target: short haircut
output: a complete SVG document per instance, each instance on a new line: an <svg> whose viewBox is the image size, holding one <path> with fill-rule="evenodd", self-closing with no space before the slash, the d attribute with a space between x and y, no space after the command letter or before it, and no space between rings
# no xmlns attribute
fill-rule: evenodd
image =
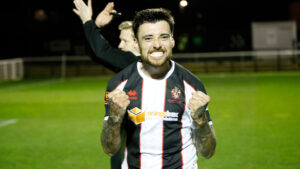
<svg viewBox="0 0 300 169"><path fill-rule="evenodd" d="M138 30L140 26L141 25L145 23L155 23L161 21L165 21L169 24L171 32L173 35L174 27L174 23L175 25L174 19L171 13L172 12L168 10L163 8L156 8L154 9L147 9L137 12L133 20L133 29L135 37L137 38Z"/></svg>
<svg viewBox="0 0 300 169"><path fill-rule="evenodd" d="M124 21L120 24L119 24L118 28L120 31L126 29L132 29L132 21Z"/></svg>

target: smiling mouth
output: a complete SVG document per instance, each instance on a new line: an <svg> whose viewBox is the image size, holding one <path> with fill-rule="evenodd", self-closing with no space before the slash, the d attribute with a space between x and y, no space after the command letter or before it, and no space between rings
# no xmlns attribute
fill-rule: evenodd
<svg viewBox="0 0 300 169"><path fill-rule="evenodd" d="M149 55L154 58L159 58L163 56L164 52L153 52Z"/></svg>

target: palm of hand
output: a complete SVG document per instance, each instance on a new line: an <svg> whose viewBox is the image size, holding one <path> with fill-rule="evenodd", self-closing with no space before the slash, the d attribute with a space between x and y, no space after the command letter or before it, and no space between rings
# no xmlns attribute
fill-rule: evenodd
<svg viewBox="0 0 300 169"><path fill-rule="evenodd" d="M96 24L99 28L104 26L110 23L113 17L113 16L109 14L110 13L106 11L102 11L96 18L95 22Z"/></svg>

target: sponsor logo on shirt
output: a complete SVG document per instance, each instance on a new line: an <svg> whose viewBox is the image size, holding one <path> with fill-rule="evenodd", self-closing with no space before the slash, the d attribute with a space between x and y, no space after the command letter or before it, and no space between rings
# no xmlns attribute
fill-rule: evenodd
<svg viewBox="0 0 300 169"><path fill-rule="evenodd" d="M135 123L136 125L142 123L144 120L145 122L145 112L143 112L138 108L136 107L130 110L128 110L128 115L129 119Z"/></svg>
<svg viewBox="0 0 300 169"><path fill-rule="evenodd" d="M131 90L127 92L128 95L130 100L137 100L137 95L136 97L137 93L135 90Z"/></svg>
<svg viewBox="0 0 300 169"><path fill-rule="evenodd" d="M165 121L178 121L178 114L180 113L176 112L173 112L167 111L165 112L146 112L147 118L150 119L161 119Z"/></svg>
<svg viewBox="0 0 300 169"><path fill-rule="evenodd" d="M178 121L178 112L172 112L168 111L164 112L143 112L138 108L136 107L128 111L128 115L129 119L135 123L136 125L141 123L148 119L160 119L166 121Z"/></svg>

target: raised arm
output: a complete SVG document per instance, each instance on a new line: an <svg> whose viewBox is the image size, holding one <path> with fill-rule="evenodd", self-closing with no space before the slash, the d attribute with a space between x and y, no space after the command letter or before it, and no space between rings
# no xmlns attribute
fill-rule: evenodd
<svg viewBox="0 0 300 169"><path fill-rule="evenodd" d="M101 136L101 141L104 152L110 156L112 156L120 149L121 143L121 126L124 116L126 112L126 109L130 102L128 97L125 92L117 89L108 94L109 104L109 114L105 118Z"/></svg>
<svg viewBox="0 0 300 169"><path fill-rule="evenodd" d="M88 3L86 4L82 1L84 0L74 0L73 2L75 6L75 7L73 10L74 13L79 16L83 24L92 19L93 12L92 9L92 1L90 0L88 0ZM97 15L96 20L95 22L98 28L104 27L105 26L111 22L113 18L113 15L109 14L112 12L116 12L116 10L114 10L114 4L113 2L109 2L103 10Z"/></svg>
<svg viewBox="0 0 300 169"><path fill-rule="evenodd" d="M92 4L91 0L88 0L88 5L87 5L81 0L74 0L73 2L75 6L75 8L73 8L73 12L80 17L81 20L84 25L87 21L88 21L92 19L93 12L92 9Z"/></svg>
<svg viewBox="0 0 300 169"><path fill-rule="evenodd" d="M112 12L116 12L116 10L114 10L114 4L113 2L109 2L106 6L97 16L95 22L98 28L101 28L105 26L111 22L113 18L113 15L109 14Z"/></svg>
<svg viewBox="0 0 300 169"><path fill-rule="evenodd" d="M101 35L99 28L104 26L109 23L112 19L112 15L109 15L109 11L114 12L113 3L108 3L102 12L100 12L96 19L98 26L95 23L91 18L93 13L92 8L91 0L88 0L88 6L81 0L74 0L75 8L73 10L76 15L78 15L82 22L85 36L93 52L93 54L88 55L95 61L103 65L109 69L115 72L119 72L130 64L137 60L137 57L133 53L129 52L125 52L119 49L112 47L108 41Z"/></svg>
<svg viewBox="0 0 300 169"><path fill-rule="evenodd" d="M213 127L209 123L206 111L207 106L210 100L210 97L204 93L200 91L196 91L193 95L189 102L188 106L191 111L191 116L194 121L194 127L195 127L193 132L196 146L197 150L203 157L208 158L212 157L214 154L216 146L216 136Z"/></svg>

